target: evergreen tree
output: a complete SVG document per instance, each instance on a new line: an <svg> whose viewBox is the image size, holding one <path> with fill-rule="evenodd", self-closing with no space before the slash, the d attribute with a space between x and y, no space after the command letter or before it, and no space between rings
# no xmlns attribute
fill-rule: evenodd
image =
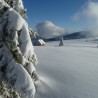
<svg viewBox="0 0 98 98"><path fill-rule="evenodd" d="M64 45L63 42L63 37L61 35L60 40L59 46L63 46Z"/></svg>
<svg viewBox="0 0 98 98"><path fill-rule="evenodd" d="M34 98L35 90L36 92L35 88L34 81L38 79L38 77L34 65L37 64L37 60L30 37L30 30L27 23L23 18L26 14L22 1L23 0L0 0L0 82L2 87L2 82L5 86L3 88L9 89L14 91L13 92L17 95L16 97L8 91L6 89L4 94L1 93L0 96L2 98ZM2 89L0 89L0 90L4 90Z"/></svg>

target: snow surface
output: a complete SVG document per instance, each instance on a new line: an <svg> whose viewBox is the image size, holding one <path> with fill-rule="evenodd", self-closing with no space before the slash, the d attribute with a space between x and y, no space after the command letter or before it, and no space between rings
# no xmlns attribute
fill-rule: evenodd
<svg viewBox="0 0 98 98"><path fill-rule="evenodd" d="M87 39L83 40L70 40L64 41L64 46L60 47L58 46L59 44L60 43L56 41L54 42L47 43L48 46L40 47L35 47L35 51L36 51L39 62L38 66L36 66L41 82L34 83L36 84L36 91L35 98L98 98L98 50L96 42L90 43L92 42Z"/></svg>

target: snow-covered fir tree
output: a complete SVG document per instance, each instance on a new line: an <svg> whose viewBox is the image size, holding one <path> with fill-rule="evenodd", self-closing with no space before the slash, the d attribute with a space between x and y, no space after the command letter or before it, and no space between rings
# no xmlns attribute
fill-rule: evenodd
<svg viewBox="0 0 98 98"><path fill-rule="evenodd" d="M36 91L34 83L34 81L39 78L38 77L34 65L37 64L37 59L30 37L30 32L31 32L26 21L22 18L26 15L25 10L23 5L22 0L0 0L0 88L0 92L2 92L3 89L2 88L5 88L6 89L4 95L3 93L0 93L0 98L34 98L35 93ZM2 86L3 85L5 86ZM14 92L11 92L12 91ZM13 93L15 94L12 94Z"/></svg>
<svg viewBox="0 0 98 98"><path fill-rule="evenodd" d="M25 10L23 4L22 0L5 0L5 1L9 6L10 4L10 8L11 7L19 13L22 17L26 16L26 8Z"/></svg>
<svg viewBox="0 0 98 98"><path fill-rule="evenodd" d="M61 35L60 40L59 46L64 46L63 41L63 35L62 37Z"/></svg>

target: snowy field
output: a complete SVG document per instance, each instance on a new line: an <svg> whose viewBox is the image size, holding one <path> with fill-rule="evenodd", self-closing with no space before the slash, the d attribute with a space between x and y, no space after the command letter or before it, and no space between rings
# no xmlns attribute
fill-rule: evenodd
<svg viewBox="0 0 98 98"><path fill-rule="evenodd" d="M47 43L47 46L43 47L35 47L35 51L37 55L39 62L39 63L36 67L39 75L40 75L41 82L36 83L37 92L36 93L35 98L98 98L98 54L97 41L93 40L85 39L85 41L83 40L68 40L64 41L64 45L65 46L61 47L58 46L59 42L53 42Z"/></svg>

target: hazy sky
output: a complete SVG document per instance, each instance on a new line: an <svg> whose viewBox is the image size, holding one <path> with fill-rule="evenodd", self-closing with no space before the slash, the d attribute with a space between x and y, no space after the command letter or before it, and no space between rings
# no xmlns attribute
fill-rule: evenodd
<svg viewBox="0 0 98 98"><path fill-rule="evenodd" d="M28 0L23 0L25 8L27 8L27 10L28 20L27 20L29 24L32 28L36 28L35 27L39 22L46 21L46 20L49 21L53 22L56 25L68 30L74 31L75 30L79 30L86 29L86 25L82 19L81 20L77 22L73 21L73 17L75 13L77 13L88 0ZM89 0L90 1L98 1L96 0Z"/></svg>

